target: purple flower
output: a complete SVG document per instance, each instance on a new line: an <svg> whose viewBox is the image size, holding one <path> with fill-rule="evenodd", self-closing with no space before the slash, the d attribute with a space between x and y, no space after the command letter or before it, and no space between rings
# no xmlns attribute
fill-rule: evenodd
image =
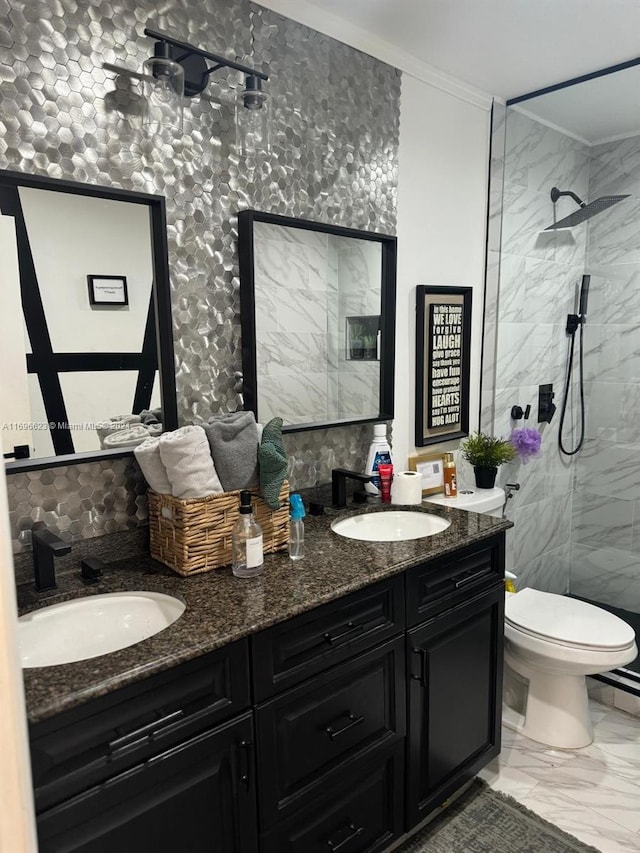
<svg viewBox="0 0 640 853"><path fill-rule="evenodd" d="M526 428L521 428L513 429L509 439L510 442L514 447L520 460L525 463L531 458L540 456L541 442L541 435L537 429Z"/></svg>

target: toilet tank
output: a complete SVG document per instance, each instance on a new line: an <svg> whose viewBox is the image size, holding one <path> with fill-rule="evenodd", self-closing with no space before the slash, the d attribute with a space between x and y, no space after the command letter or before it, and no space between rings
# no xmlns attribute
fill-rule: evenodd
<svg viewBox="0 0 640 853"><path fill-rule="evenodd" d="M445 506L451 506L459 509L486 514L499 518L502 514L502 509L505 499L504 489L497 487L490 489L461 489L456 498L448 498L441 494L435 494L425 498L425 502L433 503Z"/></svg>

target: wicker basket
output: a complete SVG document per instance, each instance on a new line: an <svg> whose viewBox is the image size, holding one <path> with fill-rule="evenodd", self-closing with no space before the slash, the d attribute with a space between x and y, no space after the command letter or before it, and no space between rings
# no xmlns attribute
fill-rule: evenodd
<svg viewBox="0 0 640 853"><path fill-rule="evenodd" d="M206 497L181 500L165 494L159 494L149 490L150 555L184 577L232 564L231 536L233 528L239 516L239 490ZM254 515L263 532L264 554L286 549L289 537L289 484L285 480L279 495L281 508L273 512L259 497L256 490L252 490Z"/></svg>

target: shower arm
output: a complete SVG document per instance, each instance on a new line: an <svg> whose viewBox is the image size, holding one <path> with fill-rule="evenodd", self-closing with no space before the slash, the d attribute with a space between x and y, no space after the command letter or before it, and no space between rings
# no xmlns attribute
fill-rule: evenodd
<svg viewBox="0 0 640 853"><path fill-rule="evenodd" d="M552 203L556 203L560 197L565 196L569 196L582 208L586 207L586 205L574 192L570 191L560 191L557 187L553 187L550 194Z"/></svg>

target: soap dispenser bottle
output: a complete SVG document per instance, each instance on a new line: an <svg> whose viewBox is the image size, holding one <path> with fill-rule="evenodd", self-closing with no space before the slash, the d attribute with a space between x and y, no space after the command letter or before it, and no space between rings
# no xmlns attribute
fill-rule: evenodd
<svg viewBox="0 0 640 853"><path fill-rule="evenodd" d="M372 481L365 483L365 491L373 495L380 495L380 478L378 474L378 468L379 464L392 464L391 449L386 436L386 424L382 423L380 424L374 424L374 435L369 449L365 472L367 475L372 476Z"/></svg>
<svg viewBox="0 0 640 853"><path fill-rule="evenodd" d="M232 571L234 576L244 578L256 576L264 569L263 555L263 533L261 528L254 518L251 502L252 496L250 490L241 490L240 495L239 517L232 531Z"/></svg>
<svg viewBox="0 0 640 853"><path fill-rule="evenodd" d="M298 560L304 557L304 523L305 511L301 495L297 493L293 493L290 497L291 510L290 521L289 555L291 560Z"/></svg>

